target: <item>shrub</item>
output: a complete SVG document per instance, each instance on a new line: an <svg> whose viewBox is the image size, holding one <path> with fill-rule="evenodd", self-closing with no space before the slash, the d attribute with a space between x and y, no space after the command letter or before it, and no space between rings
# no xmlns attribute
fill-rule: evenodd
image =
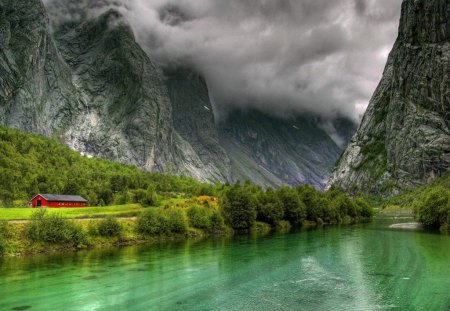
<svg viewBox="0 0 450 311"><path fill-rule="evenodd" d="M100 236L107 237L117 237L121 235L122 233L122 226L117 219L116 219L112 217L107 217L99 222L98 225L98 232Z"/></svg>
<svg viewBox="0 0 450 311"><path fill-rule="evenodd" d="M257 215L256 210L256 203L252 194L253 193L248 192L238 184L236 184L226 191L223 197L223 200L221 205L223 214L227 222L233 229L242 230L247 230L254 224Z"/></svg>
<svg viewBox="0 0 450 311"><path fill-rule="evenodd" d="M225 228L225 224L223 216L218 211L214 210L211 215L210 222L210 229L212 232L216 232L221 231Z"/></svg>
<svg viewBox="0 0 450 311"><path fill-rule="evenodd" d="M426 226L437 228L442 227L448 226L450 223L450 190L443 187L438 187L427 191L426 191L414 202L416 214L417 219L421 222Z"/></svg>
<svg viewBox="0 0 450 311"><path fill-rule="evenodd" d="M282 203L284 207L285 220L289 221L293 226L299 226L306 219L307 213L307 209L304 203L300 199L298 193L294 189L286 187L282 187L277 191L278 196Z"/></svg>
<svg viewBox="0 0 450 311"><path fill-rule="evenodd" d="M33 214L30 222L26 226L26 234L29 239L36 242L42 242L50 244L68 244L78 246L86 244L87 237L81 225L75 223L75 222L64 219L59 215L47 215L47 211L44 209L39 209Z"/></svg>
<svg viewBox="0 0 450 311"><path fill-rule="evenodd" d="M357 198L359 199L354 200L354 204L356 204L358 208L359 213L361 217L369 218L373 216L374 215L374 211L372 206L368 203L368 201L362 198Z"/></svg>
<svg viewBox="0 0 450 311"><path fill-rule="evenodd" d="M194 206L192 206L188 208L187 213L187 217L188 215L190 225L193 227L201 229L210 229L211 227L211 211L206 207Z"/></svg>
<svg viewBox="0 0 450 311"><path fill-rule="evenodd" d="M188 221L185 213L180 209L173 208L167 209L159 209L153 208L146 211L139 216L137 220L137 231L142 234L152 235L161 234L179 233L183 233L187 232L188 226Z"/></svg>
<svg viewBox="0 0 450 311"><path fill-rule="evenodd" d="M137 221L137 231L142 234L152 235L155 234L160 234L164 233L163 227L164 227L166 221L162 215L161 210L152 208L138 216Z"/></svg>
<svg viewBox="0 0 450 311"><path fill-rule="evenodd" d="M188 228L188 220L184 211L178 208L171 208L164 211L166 216L168 229L167 232L170 233L183 233L187 232Z"/></svg>
<svg viewBox="0 0 450 311"><path fill-rule="evenodd" d="M282 202L275 193L272 189L267 189L266 193L262 193L259 199L259 204L257 220L268 223L274 226L283 219L284 215L284 207Z"/></svg>
<svg viewBox="0 0 450 311"><path fill-rule="evenodd" d="M6 249L6 241L9 236L10 238L9 226L7 222L0 222L0 255L2 255L5 253Z"/></svg>

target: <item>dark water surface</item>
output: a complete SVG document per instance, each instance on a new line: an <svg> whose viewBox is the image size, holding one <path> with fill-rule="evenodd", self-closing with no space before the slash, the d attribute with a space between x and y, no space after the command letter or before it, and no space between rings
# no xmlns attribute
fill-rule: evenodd
<svg viewBox="0 0 450 311"><path fill-rule="evenodd" d="M212 239L205 241L131 247L105 251L91 251L67 255L4 259L0 264L0 310L217 310L450 310L450 236L421 231L390 229L388 222L379 220L371 224L341 227L331 227L268 237L240 237L229 239Z"/></svg>

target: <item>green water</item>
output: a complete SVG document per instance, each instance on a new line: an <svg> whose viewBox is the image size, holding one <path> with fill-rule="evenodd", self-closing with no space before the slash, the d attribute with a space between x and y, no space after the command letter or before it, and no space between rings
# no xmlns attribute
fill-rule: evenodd
<svg viewBox="0 0 450 311"><path fill-rule="evenodd" d="M62 256L42 256L30 258L9 258L0 263L0 310L217 310L450 310L450 236L420 231L389 230L387 223L378 221L372 224L344 227L333 227L260 238L244 237L148 246L130 247L107 251L92 251Z"/></svg>

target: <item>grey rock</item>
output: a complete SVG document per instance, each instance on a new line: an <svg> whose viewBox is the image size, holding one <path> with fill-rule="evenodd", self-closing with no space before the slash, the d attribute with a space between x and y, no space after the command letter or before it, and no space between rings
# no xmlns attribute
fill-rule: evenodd
<svg viewBox="0 0 450 311"><path fill-rule="evenodd" d="M450 2L446 0L404 0L402 6L402 12L398 38L390 55L381 81L372 98L361 125L336 167L328 185L337 185L354 194L363 193L390 195L424 184L448 171L450 165Z"/></svg>
<svg viewBox="0 0 450 311"><path fill-rule="evenodd" d="M172 116L174 129L179 133L182 138L191 145L203 164L202 170L198 172L201 175L207 175L208 180L217 181L227 181L231 180L230 165L230 161L225 151L220 145L218 133L215 126L215 119L207 85L204 79L198 74L186 68L171 68L165 70L170 99L172 104Z"/></svg>
<svg viewBox="0 0 450 311"><path fill-rule="evenodd" d="M227 119L219 124L219 132L221 145L225 148L231 161L231 171L233 180L250 180L260 185L274 187L282 185L295 185L309 183L322 190L325 186L336 160L342 152L344 147L332 139L332 135L324 129L324 120L308 115L293 117L287 120L269 116L255 111L235 111L229 115ZM345 145L349 140L355 129L355 125L351 122L346 120L337 120L331 125L342 139Z"/></svg>
<svg viewBox="0 0 450 311"><path fill-rule="evenodd" d="M223 182L249 179L264 186L276 186L284 184L311 183L322 189L343 146L335 138L342 135L346 143L355 126L347 121L335 122L327 127L322 120L310 116L292 117L289 121L273 118L254 112L234 112L224 122L217 124L207 85L202 77L193 71L185 68L158 68L136 42L131 29L119 12L111 10L91 20L80 12L81 19L53 25L50 32L49 19L45 8L40 0L1 1L0 24L0 124L34 133L61 138L67 145L83 154L134 165L148 171L191 176L206 182Z"/></svg>

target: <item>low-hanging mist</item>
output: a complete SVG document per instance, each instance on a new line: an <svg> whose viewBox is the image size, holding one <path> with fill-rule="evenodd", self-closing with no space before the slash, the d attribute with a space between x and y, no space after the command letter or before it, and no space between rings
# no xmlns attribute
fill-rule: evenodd
<svg viewBox="0 0 450 311"><path fill-rule="evenodd" d="M308 112L318 114L327 118L342 116L358 120L364 111L379 80L388 54L396 37L401 0L301 0L232 0L228 1L212 0L107 0L95 1L49 0L45 3L50 10L52 22L57 23L70 19L81 19L98 14L109 8L115 8L122 13L133 28L137 41L143 46L154 62L165 65L188 65L202 73L207 81L219 115L232 107L248 107L279 115Z"/></svg>

